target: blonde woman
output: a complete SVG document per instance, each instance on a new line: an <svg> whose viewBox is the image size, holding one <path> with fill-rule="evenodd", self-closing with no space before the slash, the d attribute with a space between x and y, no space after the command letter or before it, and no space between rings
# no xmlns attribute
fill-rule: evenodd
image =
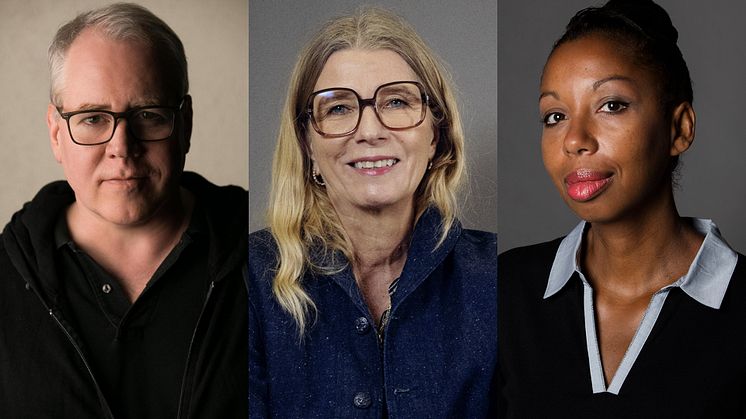
<svg viewBox="0 0 746 419"><path fill-rule="evenodd" d="M250 417L405 417L489 417L496 362L496 237L491 233L463 229L457 219L457 192L464 176L464 141L460 118L448 77L432 51L404 20L380 9L366 9L356 14L329 21L302 51L291 78L274 159L268 229L250 235L249 268Z"/></svg>

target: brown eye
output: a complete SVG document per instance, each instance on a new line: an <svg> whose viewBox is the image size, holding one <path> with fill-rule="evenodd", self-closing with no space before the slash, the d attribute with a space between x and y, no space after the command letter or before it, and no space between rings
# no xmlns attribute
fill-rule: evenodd
<svg viewBox="0 0 746 419"><path fill-rule="evenodd" d="M553 112L548 114L543 118L543 122L545 126L552 126L567 118L564 114L557 112Z"/></svg>
<svg viewBox="0 0 746 419"><path fill-rule="evenodd" d="M620 101L609 101L604 103L599 110L600 112L613 113L617 113L622 111L626 109L629 105L628 103Z"/></svg>

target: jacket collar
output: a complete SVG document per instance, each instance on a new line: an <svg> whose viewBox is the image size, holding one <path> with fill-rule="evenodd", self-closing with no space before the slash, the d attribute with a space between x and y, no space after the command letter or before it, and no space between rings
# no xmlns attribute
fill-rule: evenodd
<svg viewBox="0 0 746 419"><path fill-rule="evenodd" d="M458 220L455 220L443 242L438 246L438 242L441 236L442 218L438 209L434 207L428 207L419 218L413 230L406 261L397 286L397 291L393 294L391 304L393 313L399 304L427 278L437 266L439 266L452 250L461 234L462 228ZM330 275L330 279L344 289L362 312L367 313L368 309L356 283L350 264L347 262L347 266L338 273Z"/></svg>
<svg viewBox="0 0 746 419"><path fill-rule="evenodd" d="M727 289L738 258L737 254L725 241L715 223L708 219L692 218L692 225L699 233L704 234L705 238L687 273L672 284L663 288L678 287L695 300L704 305L715 309L719 309ZM552 266L544 296L547 299L561 290L575 272L582 273L578 262L579 254L586 225L586 221L581 221L560 243Z"/></svg>

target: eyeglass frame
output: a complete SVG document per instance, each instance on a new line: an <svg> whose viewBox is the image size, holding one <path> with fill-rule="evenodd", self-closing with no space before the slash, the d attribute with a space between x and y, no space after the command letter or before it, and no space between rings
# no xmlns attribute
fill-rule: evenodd
<svg viewBox="0 0 746 419"><path fill-rule="evenodd" d="M319 90L311 93L306 101L307 105L306 112L308 118L311 122L312 126L317 133L326 138L336 138L350 135L356 132L359 126L365 106L371 106L378 121L387 129L398 131L414 128L422 124L427 114L427 110L430 106L430 99L423 86L420 82L411 80L403 80L390 82L378 86L374 92L373 97L366 99L362 99L356 91L350 88L340 87L333 87ZM400 83L407 83L416 85L421 92L422 108L421 115L419 121L414 125L402 128L398 128L390 127L384 123L380 115L376 106L375 99L380 89ZM317 95L334 90L343 90L352 92L358 100L358 119L353 129L347 132L340 134L328 134L323 132L318 126L313 114L313 100Z"/></svg>
<svg viewBox="0 0 746 419"><path fill-rule="evenodd" d="M117 126L120 119L124 119L129 121L129 117L139 111L146 109L170 109L174 111L174 121L169 135L163 138L154 140L146 140L138 138L130 128L128 122L127 131L135 139L141 142L157 142L166 140L173 135L176 122L176 113L181 112L188 96L190 95L185 95L180 100L179 105L175 106L159 105L149 105L136 107L122 112L116 112L100 109L89 109L67 112L62 112L61 107L55 107L59 114L66 122L71 140L76 144L82 146L94 146L108 143L113 137L116 131ZM114 118L114 125L109 138L103 141L95 143L81 143L75 140L70 124L69 118L82 113L104 113L110 115Z"/></svg>

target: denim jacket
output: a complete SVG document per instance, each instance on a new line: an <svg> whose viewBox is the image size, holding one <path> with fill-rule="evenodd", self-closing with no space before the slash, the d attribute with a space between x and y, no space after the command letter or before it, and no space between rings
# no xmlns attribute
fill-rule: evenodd
<svg viewBox="0 0 746 419"><path fill-rule="evenodd" d="M420 218L414 230L406 262L399 280L397 291L392 295L390 317L380 342L374 323L349 266L337 274L324 276L307 273L302 283L317 307L317 318L300 341L294 321L277 303L271 292L271 284L277 260L276 244L267 230L252 233L249 238L249 410L251 418L483 418L492 417L496 407L497 326L496 311L497 254L496 236L492 233L463 229L457 221L437 249L441 219L437 210L430 208Z"/></svg>

